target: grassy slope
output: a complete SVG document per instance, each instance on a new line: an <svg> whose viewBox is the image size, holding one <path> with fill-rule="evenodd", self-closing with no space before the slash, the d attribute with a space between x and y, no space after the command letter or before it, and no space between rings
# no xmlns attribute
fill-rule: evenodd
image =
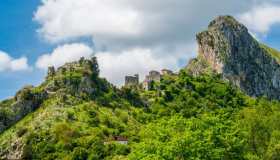
<svg viewBox="0 0 280 160"><path fill-rule="evenodd" d="M261 47L266 51L274 58L276 59L279 64L280 62L280 52L279 51L268 46L264 44L260 44Z"/></svg>

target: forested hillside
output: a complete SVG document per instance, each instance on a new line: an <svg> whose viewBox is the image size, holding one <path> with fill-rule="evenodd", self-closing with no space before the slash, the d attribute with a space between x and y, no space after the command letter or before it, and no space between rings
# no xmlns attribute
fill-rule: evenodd
<svg viewBox="0 0 280 160"><path fill-rule="evenodd" d="M42 84L36 87L30 86L25 87L17 93L15 97L1 102L0 107L0 159L49 159L98 160L102 159L109 160L162 160L217 159L234 160L238 159L259 160L275 160L280 159L280 102L272 97L259 96L251 97L236 82L226 78L224 72L217 72L210 63L209 59L203 59L201 53L199 58L192 61L188 67L180 70L178 74L164 75L159 82L154 82L149 91L143 89L139 86L135 86L118 88L99 76L99 66L96 58L88 59L81 58L79 61L65 64L57 69L50 67L45 80ZM261 52L266 53L272 51L276 55L278 51L262 46ZM260 79L261 83L272 82L266 79ZM243 66L237 65L242 69L247 68ZM277 63L273 58L270 62ZM258 68L258 72L264 69ZM258 64L256 61L251 64ZM231 63L230 68L234 68Z"/></svg>
<svg viewBox="0 0 280 160"><path fill-rule="evenodd" d="M52 79L48 79L41 87L46 86L56 79L68 79L74 86L68 85L55 91L41 104L39 108L5 131L0 136L2 158L12 159L17 157L28 159L198 159L275 159L279 158L280 126L280 103L275 101L269 101L264 98L254 99L247 96L228 82L224 82L219 75L202 75L195 78L183 70L177 75L164 77L160 83L156 83L152 91L124 88L120 90L115 88L107 82L90 74L83 75L92 75L90 85L96 94L77 94L76 89L80 88L83 77L78 76L81 70L88 70L82 66L77 67L64 74L56 73ZM120 144L112 140L115 135L128 138L128 145Z"/></svg>

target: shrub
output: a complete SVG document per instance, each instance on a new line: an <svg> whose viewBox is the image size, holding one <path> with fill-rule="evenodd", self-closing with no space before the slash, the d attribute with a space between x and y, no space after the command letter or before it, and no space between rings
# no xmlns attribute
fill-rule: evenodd
<svg viewBox="0 0 280 160"><path fill-rule="evenodd" d="M88 156L88 153L86 149L80 147L76 147L73 152L72 155L73 160L87 160Z"/></svg>

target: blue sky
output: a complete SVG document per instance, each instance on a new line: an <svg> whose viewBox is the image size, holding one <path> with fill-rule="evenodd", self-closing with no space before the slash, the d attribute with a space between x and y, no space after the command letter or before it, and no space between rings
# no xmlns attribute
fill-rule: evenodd
<svg viewBox="0 0 280 160"><path fill-rule="evenodd" d="M150 69L159 69L164 67L176 70L186 64L188 59L195 56L196 52L195 37L195 33L205 29L210 20L216 16L222 14L231 14L238 18L248 26L250 30L260 36L262 41L275 48L280 49L280 32L279 25L280 19L277 18L280 8L279 2L273 0L269 1L254 0L246 2L241 1L231 2L217 1L222 7L217 6L213 1L197 0L177 0L164 2L156 0L151 3L147 0L136 0L132 2L127 0L116 1L80 0L45 0L45 4L38 0L28 0L28 2L21 0L0 1L0 51L5 52L13 61L25 57L28 61L28 70L26 66L19 70L7 69L0 70L0 100L14 95L16 91L25 85L30 84L36 85L43 81L46 72L45 68L49 65L59 66L68 61L74 60L81 56L90 57L94 52L100 60L102 75L115 84L121 84L123 80L123 75L138 73L143 76ZM269 16L269 22L266 17L252 18L259 14ZM257 25L255 24L263 18L264 24Z"/></svg>
<svg viewBox="0 0 280 160"><path fill-rule="evenodd" d="M44 42L43 40L39 38L38 34L36 34L36 29L40 26L32 20L33 15L37 8L40 3L40 0L29 0L27 4L25 1L15 0L10 0L8 1L0 1L0 8L1 12L0 17L1 22L0 27L0 32L1 36L0 41L0 48L5 51L9 53L13 56L25 55L29 57L31 61L35 61L36 57L43 51L50 50L51 48L49 44Z"/></svg>
<svg viewBox="0 0 280 160"><path fill-rule="evenodd" d="M6 1L0 1L0 21L1 19L0 28L0 50L4 51L8 53L13 57L27 56L31 63L35 61L37 56L41 53L50 50L51 46L41 41L36 33L36 28L38 28L38 24L32 21L33 14L40 2L39 0L28 0L28 2L19 0L10 0ZM4 72L0 74L0 99L2 99L14 95L15 92L25 84L37 84L41 81L43 74L41 71L37 71L33 72Z"/></svg>

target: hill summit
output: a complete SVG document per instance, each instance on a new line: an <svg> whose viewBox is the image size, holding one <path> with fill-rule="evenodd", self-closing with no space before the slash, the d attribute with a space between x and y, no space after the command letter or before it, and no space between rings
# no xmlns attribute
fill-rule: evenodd
<svg viewBox="0 0 280 160"><path fill-rule="evenodd" d="M197 40L199 48L199 56L191 61L187 68L194 75L205 72L214 72L222 74L223 78L229 81L239 87L249 95L254 97L265 96L271 99L280 99L280 67L279 63L280 59L280 54L279 52L260 43L251 36L246 27L230 16L221 16L210 22L207 30L197 34Z"/></svg>

